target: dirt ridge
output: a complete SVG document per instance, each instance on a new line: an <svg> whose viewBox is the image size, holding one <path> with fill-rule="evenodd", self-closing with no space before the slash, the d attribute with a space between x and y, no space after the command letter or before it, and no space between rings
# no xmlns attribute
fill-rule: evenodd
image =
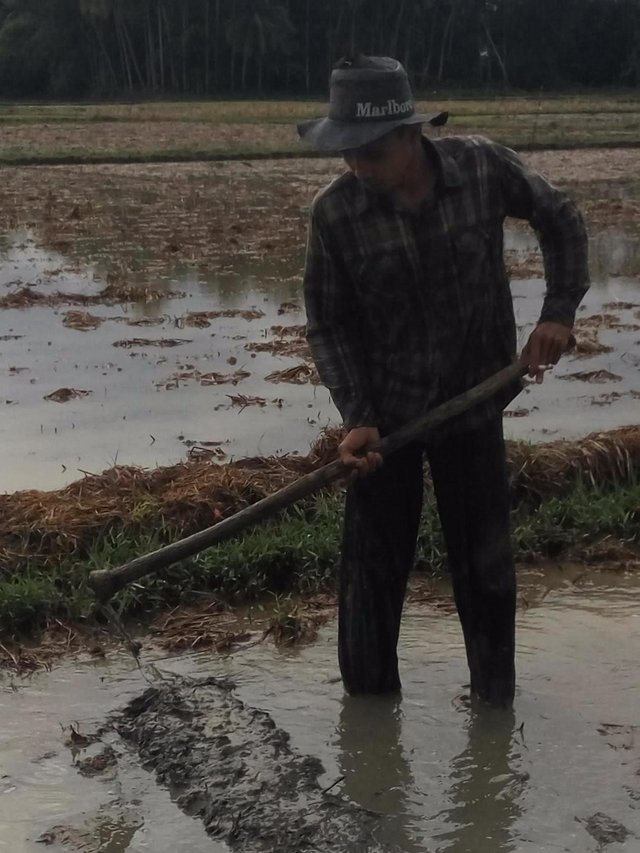
<svg viewBox="0 0 640 853"><path fill-rule="evenodd" d="M201 818L208 834L245 853L313 851L317 853L352 853L382 850L374 840L375 816L320 787L318 779L323 770L320 759L300 754L291 747L288 733L277 727L268 713L246 705L233 694L233 683L223 679L207 678L196 680L181 679L152 686L132 701L111 720L112 725L123 738L136 744L142 763L155 773L157 782L169 788L180 808L188 814Z"/></svg>

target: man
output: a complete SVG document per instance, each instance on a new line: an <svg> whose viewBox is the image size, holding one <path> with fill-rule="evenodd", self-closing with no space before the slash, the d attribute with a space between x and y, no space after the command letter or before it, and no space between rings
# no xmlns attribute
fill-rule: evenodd
<svg viewBox="0 0 640 853"><path fill-rule="evenodd" d="M422 503L423 455L428 457L468 659L472 695L493 705L510 707L515 690L515 574L509 539L509 496L502 427L502 410L521 388L510 388L413 445L382 459L374 450L381 437L472 386L516 360L516 333L512 302L503 260L503 220L510 215L529 221L538 234L545 261L547 289L540 319L520 356L538 382L569 346L576 307L588 287L587 242L582 218L572 203L507 149L482 138L449 137L430 141L421 135L421 126L435 118L417 113L405 70L396 60L377 56L341 61L331 75L329 117L300 124L300 136L321 151L341 152L349 170L317 195L312 206L304 283L308 338L318 370L342 416L347 433L338 450L342 460L367 476L355 478L347 490L340 587L339 660L345 688L351 693L385 693L400 689L396 649L407 578L413 562Z"/></svg>

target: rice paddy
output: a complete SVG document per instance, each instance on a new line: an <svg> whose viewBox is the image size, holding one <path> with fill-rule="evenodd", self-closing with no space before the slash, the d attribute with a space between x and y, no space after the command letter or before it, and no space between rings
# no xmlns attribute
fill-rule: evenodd
<svg viewBox="0 0 640 853"><path fill-rule="evenodd" d="M333 457L336 441L336 415L318 381L305 341L300 283L309 203L316 191L341 170L335 159L281 159L302 152L295 138L295 120L323 112L322 103L240 103L4 106L0 108L0 161L59 164L5 168L0 196L3 268L0 277L0 348L7 473L0 508L0 634L6 638L58 624L72 625L95 612L85 583L89 569L115 565L171 539L211 525ZM577 318L577 348L542 388L528 389L506 413L514 482L514 537L521 561L568 555L575 559L636 562L638 429L612 429L636 423L640 353L639 148L638 104L632 97L469 100L431 97L422 107L451 111L447 132L480 132L521 148L576 146L582 150L529 150L528 162L579 199L590 231L594 292ZM233 600L259 598L269 591L315 592L332 588L338 554L340 495L332 493L267 527L121 596L123 613L149 615L207 593ZM507 234L507 255L521 335L531 326L542 291L542 258L521 223L510 222ZM440 571L446 563L434 513L425 518L419 564L428 571ZM6 644L0 650L8 664L22 646ZM204 162L156 163L157 158Z"/></svg>

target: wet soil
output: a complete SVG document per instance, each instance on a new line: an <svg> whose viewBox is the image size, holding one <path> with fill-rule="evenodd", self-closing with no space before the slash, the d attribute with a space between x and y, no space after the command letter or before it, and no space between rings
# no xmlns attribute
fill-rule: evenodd
<svg viewBox="0 0 640 853"><path fill-rule="evenodd" d="M157 647L144 650L141 669L99 637L82 642L60 624L49 666L65 651L87 649L76 659L23 681L4 674L0 699L0 850L21 853L46 848L90 853L223 851L224 843L206 835L203 826L239 849L264 849L277 832L334 839L346 821L357 839L372 828L382 850L510 852L635 850L640 836L637 739L637 587L620 573L596 580L581 567L522 587L520 599L519 688L514 719L478 717L464 700L465 669L461 639L450 602L430 591L421 605L408 606L401 649L405 684L403 703L349 702L336 682L335 624L329 621L314 644L255 642L250 632L202 619L191 636L177 617L167 631L178 649L201 647L207 651L163 659ZM306 448L319 427L336 419L323 388L268 380L275 373L308 378L304 350L291 351L289 335L275 327L304 325L299 289L307 211L312 194L340 169L336 160L158 166L6 169L0 196L3 263L0 279L0 341L5 462L2 489L53 486L121 460L152 466L208 450L220 458ZM572 436L637 420L640 305L638 151L619 150L528 154L531 164L570 189L582 201L591 234L594 287L579 315L579 348L539 387L527 388L511 409L506 428L519 437ZM531 235L511 222L506 241L521 339L535 321L542 296L540 259ZM122 735L103 729L107 714L142 695L153 680L149 706L134 717L118 716ZM204 740L220 788L200 777L198 755L179 749ZM207 728L212 720L242 734L227 744ZM138 745L166 785L170 793L139 767ZM245 773L236 792L218 762ZM199 690L167 677L167 671L203 681ZM264 764L276 774L264 780L251 773ZM300 624L286 622L279 627L293 637ZM102 727L102 742L80 742ZM229 675L237 685L232 693L222 684ZM186 818L177 805L205 819ZM157 144L175 144L170 131ZM317 802L330 804L328 821Z"/></svg>
<svg viewBox="0 0 640 853"><path fill-rule="evenodd" d="M31 236L21 235L7 251L0 275L0 299L26 288L31 298L26 307L5 307L0 312L1 437L7 452L2 489L55 488L116 463L153 467L189 458L233 459L307 450L321 428L339 421L326 390L318 385L303 336L304 322L299 275L278 277L269 266L252 260L250 272L185 273L149 284L107 284L96 266L58 272L69 259L42 250ZM578 347L546 379L544 385L527 388L508 411L507 434L512 438L580 437L589 432L636 422L640 329L640 289L633 278L607 274L589 293L577 316ZM512 288L521 346L537 318L545 286L540 278L514 280ZM506 241L512 258L529 258L534 237L509 230ZM626 243L613 242L613 259L622 265ZM91 302L90 310L73 305L81 298ZM584 374L571 382L559 380L565 374ZM595 385L589 375L611 379Z"/></svg>
<svg viewBox="0 0 640 853"><path fill-rule="evenodd" d="M288 733L276 727L269 714L248 707L232 694L230 684L214 679L151 686L145 693L130 702L113 724L122 737L135 743L145 767L154 770L158 782L171 790L178 806L188 814L198 816L211 836L222 839L233 849L244 851L276 851L290 853L307 850L322 851L373 851L381 849L373 842L371 817L363 810L323 791L317 781L324 770L319 760L296 754L290 747Z"/></svg>
<svg viewBox="0 0 640 853"><path fill-rule="evenodd" d="M206 164L16 168L6 171L0 195L0 229L35 228L43 245L84 262L102 261L115 272L139 273L151 280L160 273L174 273L177 264L206 269L212 262L219 266L226 261L267 260L276 266L294 256L301 263L305 240L307 210L314 193L343 170L338 160L294 160L258 162L229 162ZM578 193L586 186L594 185L586 217L592 230L621 224L633 230L637 225L637 196L629 198L629 186L640 171L640 149L608 151L568 152L540 152L524 155L529 163L552 180Z"/></svg>
<svg viewBox="0 0 640 853"><path fill-rule="evenodd" d="M123 632L120 623L94 621L89 626L77 620L71 624L57 619L36 637L5 639L0 644L0 672L22 677L41 671L49 671L66 659L84 658L103 661L122 645L149 648L171 653L189 653L206 650L224 655L265 643L281 647L296 647L316 640L321 626L336 616L337 600L333 591L302 597L289 595L272 597L249 604L231 604L217 596L202 592L197 604L177 605L170 610L148 618L128 620ZM616 564L628 568L637 564L640 569L640 555L609 542L609 561L615 552ZM418 580L413 583L408 595L408 601L436 604L436 597L423 581ZM602 563L605 557L598 554L597 560Z"/></svg>
<svg viewBox="0 0 640 853"><path fill-rule="evenodd" d="M5 225L27 228L6 234L0 276L0 348L4 417L0 434L10 457L2 488L55 487L118 462L152 467L185 458L229 458L306 450L321 427L337 422L337 414L308 361L300 287L308 204L315 191L340 169L336 161L269 162L120 167L114 166L7 170L0 209ZM635 150L542 153L528 154L531 164L582 197L591 234L591 263L594 285L578 315L578 348L553 373L622 376L622 382L604 383L600 393L588 379L561 383L551 374L543 386L528 390L507 413L507 433L514 438L574 437L636 421L640 330L640 244L637 233L638 185L628 178L640 163ZM511 221L506 232L507 261L512 273L520 345L537 318L543 293L541 258L533 234Z"/></svg>
<svg viewBox="0 0 640 853"><path fill-rule="evenodd" d="M167 657L150 647L142 653L142 672L129 656L110 649L101 660L80 659L24 680L2 681L0 692L1 747L0 850L25 853L41 850L123 853L281 849L302 829L311 849L319 849L347 819L346 838L371 837L367 847L349 846L339 837L326 849L383 850L398 853L475 853L636 851L640 833L638 771L636 648L638 636L637 575L567 565L521 573L518 619L518 690L513 714L487 712L468 703L464 686L467 675L462 641L447 582L435 581L428 600L407 604L400 645L403 697L348 699L337 681L336 624L328 621L313 644L300 646L248 645L233 654L207 652ZM269 845L279 832L285 840Z"/></svg>
<svg viewBox="0 0 640 853"><path fill-rule="evenodd" d="M273 123L255 124L227 122L212 126L209 122L169 120L125 122L66 122L62 124L0 124L0 156L9 157L28 152L30 157L63 154L69 158L97 154L122 158L125 154L153 154L189 151L194 157L197 153L222 154L234 149L246 152L261 152L285 148L294 149L298 143L294 125Z"/></svg>
<svg viewBox="0 0 640 853"><path fill-rule="evenodd" d="M41 167L6 170L0 197L0 230L5 230L0 277L0 401L5 414L0 432L11 462L1 488L55 487L118 462L150 466L206 455L218 459L306 450L320 428L336 421L338 416L309 363L303 336L301 281L308 206L316 190L342 169L336 159L128 166ZM535 440L549 436L575 436L635 421L640 301L639 182L640 151L619 149L608 151L537 152L526 155L531 164L580 198L591 234L591 262L594 286L579 317L607 314L616 322L580 329L577 366L564 359L557 374L608 372L624 380L596 396L591 382L558 383L551 376L533 399L519 398L508 418L509 435ZM541 259L533 233L510 221L506 236L507 261L513 277L521 345L537 317L543 292ZM302 330L292 337L277 328Z"/></svg>

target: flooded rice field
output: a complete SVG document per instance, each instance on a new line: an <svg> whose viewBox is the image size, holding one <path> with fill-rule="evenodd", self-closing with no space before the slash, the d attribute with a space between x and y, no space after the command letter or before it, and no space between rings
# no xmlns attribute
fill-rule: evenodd
<svg viewBox="0 0 640 853"><path fill-rule="evenodd" d="M150 281L139 273L124 280L98 261L83 263L42 244L35 231L8 232L0 249L0 435L5 451L1 488L8 492L23 488L54 488L117 463L150 467L202 456L224 461L244 456L305 452L320 429L339 420L325 389L319 386L304 339L304 313L301 291L302 245L278 259L277 271L268 259L255 258L208 269L180 268ZM640 262L640 244L635 234L612 228L592 235L592 259L594 283L578 313L578 350L564 359L541 386L528 387L505 413L508 436L536 441L549 437L572 437L635 422L640 390L640 286L636 277ZM515 228L506 233L508 259L513 271L512 289L521 345L538 317L544 289L534 236Z"/></svg>
<svg viewBox="0 0 640 853"><path fill-rule="evenodd" d="M637 577L601 572L587 575L582 567L568 566L521 574L518 622L518 689L513 713L471 709L464 695L464 650L458 622L450 607L413 603L406 610L400 646L403 695L401 700L345 697L336 677L336 623L327 623L313 645L277 648L268 642L248 642L243 650L227 656L207 652L166 658L149 646L142 653L142 672L125 652L112 651L103 660L79 659L12 683L6 675L0 687L0 724L3 734L0 771L0 850L22 853L46 849L92 853L200 851L325 849L409 853L471 853L636 851L640 842L637 650L640 634ZM178 785L155 784L152 769L163 758L146 755L148 772L141 768L134 744L105 723L115 709L175 675L222 678L230 754L241 754L244 769L223 787L212 778L203 796L210 809L202 820L187 816L178 806L188 792L188 768ZM246 788L254 778L268 784L270 771L260 747L238 724L248 715L268 728L267 743L280 742L279 774L301 790L263 819L254 842L243 835L259 802L247 802ZM265 846L258 840L276 826L283 833L321 811L336 819L350 809L350 832L359 832L358 844L325 846L324 823L315 829L309 847ZM214 735L217 708L207 718ZM197 689L193 681L186 694L195 697Z"/></svg>
<svg viewBox="0 0 640 853"><path fill-rule="evenodd" d="M316 190L341 170L338 161L290 161L175 165L66 167L8 170L0 196L0 335L0 438L5 449L0 487L6 493L23 488L54 488L117 463L156 466L203 454L224 461L242 456L305 451L321 428L338 420L325 390L317 385L305 345L301 282L308 205ZM593 287L580 311L579 351L565 359L544 384L519 396L507 414L507 434L519 438L571 437L635 421L640 331L640 187L633 177L640 164L636 150L538 153L527 155L533 165L572 191L585 211L591 236ZM509 223L506 242L521 343L538 315L543 291L541 261L533 234L520 223Z"/></svg>
<svg viewBox="0 0 640 853"><path fill-rule="evenodd" d="M326 392L309 382L310 366L289 380L269 375L300 365L300 355L273 355L262 348L276 339L296 353L307 349L301 338L303 315L298 277L274 282L264 281L258 268L250 274L225 272L206 278L187 272L146 295L140 286L141 300L102 303L105 283L93 270L56 273L66 259L44 251L23 234L7 251L0 272L0 293L15 293L15 281L36 283L27 293L43 293L45 303L0 309L0 344L2 355L2 439L10 443L13 459L3 471L2 486L7 492L24 487L51 488L77 478L82 470L96 472L117 463L153 466L200 454L210 454L222 460L245 455L265 455L303 449L331 418ZM74 304L74 293L95 298L95 304Z"/></svg>
<svg viewBox="0 0 640 853"><path fill-rule="evenodd" d="M89 853L324 850L474 853L640 850L637 648L639 638L638 577L568 566L521 574L518 640L518 691L513 715L472 708L465 697L464 647L447 588L407 607L401 640L403 701L346 698L337 677L335 622L324 625L314 644L278 648L256 630L237 653L211 651L168 656L145 639L141 669L125 651L81 657L23 679L0 675L0 851L20 853L46 849ZM154 466L202 456L217 460L306 450L321 428L337 421L337 413L317 380L306 349L300 286L308 202L339 166L330 161L7 170L0 196L0 436L3 446L1 491L56 487L116 463ZM533 153L530 161L579 197L590 227L593 286L578 313L577 348L538 386L528 387L513 403L504 419L508 436L533 440L569 438L637 421L640 353L640 221L638 152ZM544 286L534 236L517 223L509 223L505 238L521 344L539 314ZM171 731L152 709L177 690ZM187 731L195 719L203 720L201 752L193 752ZM141 713L126 724L112 714L133 699ZM295 838L312 839L314 846L295 846ZM138 701L151 684L162 689ZM214 760L208 779L197 777Z"/></svg>

